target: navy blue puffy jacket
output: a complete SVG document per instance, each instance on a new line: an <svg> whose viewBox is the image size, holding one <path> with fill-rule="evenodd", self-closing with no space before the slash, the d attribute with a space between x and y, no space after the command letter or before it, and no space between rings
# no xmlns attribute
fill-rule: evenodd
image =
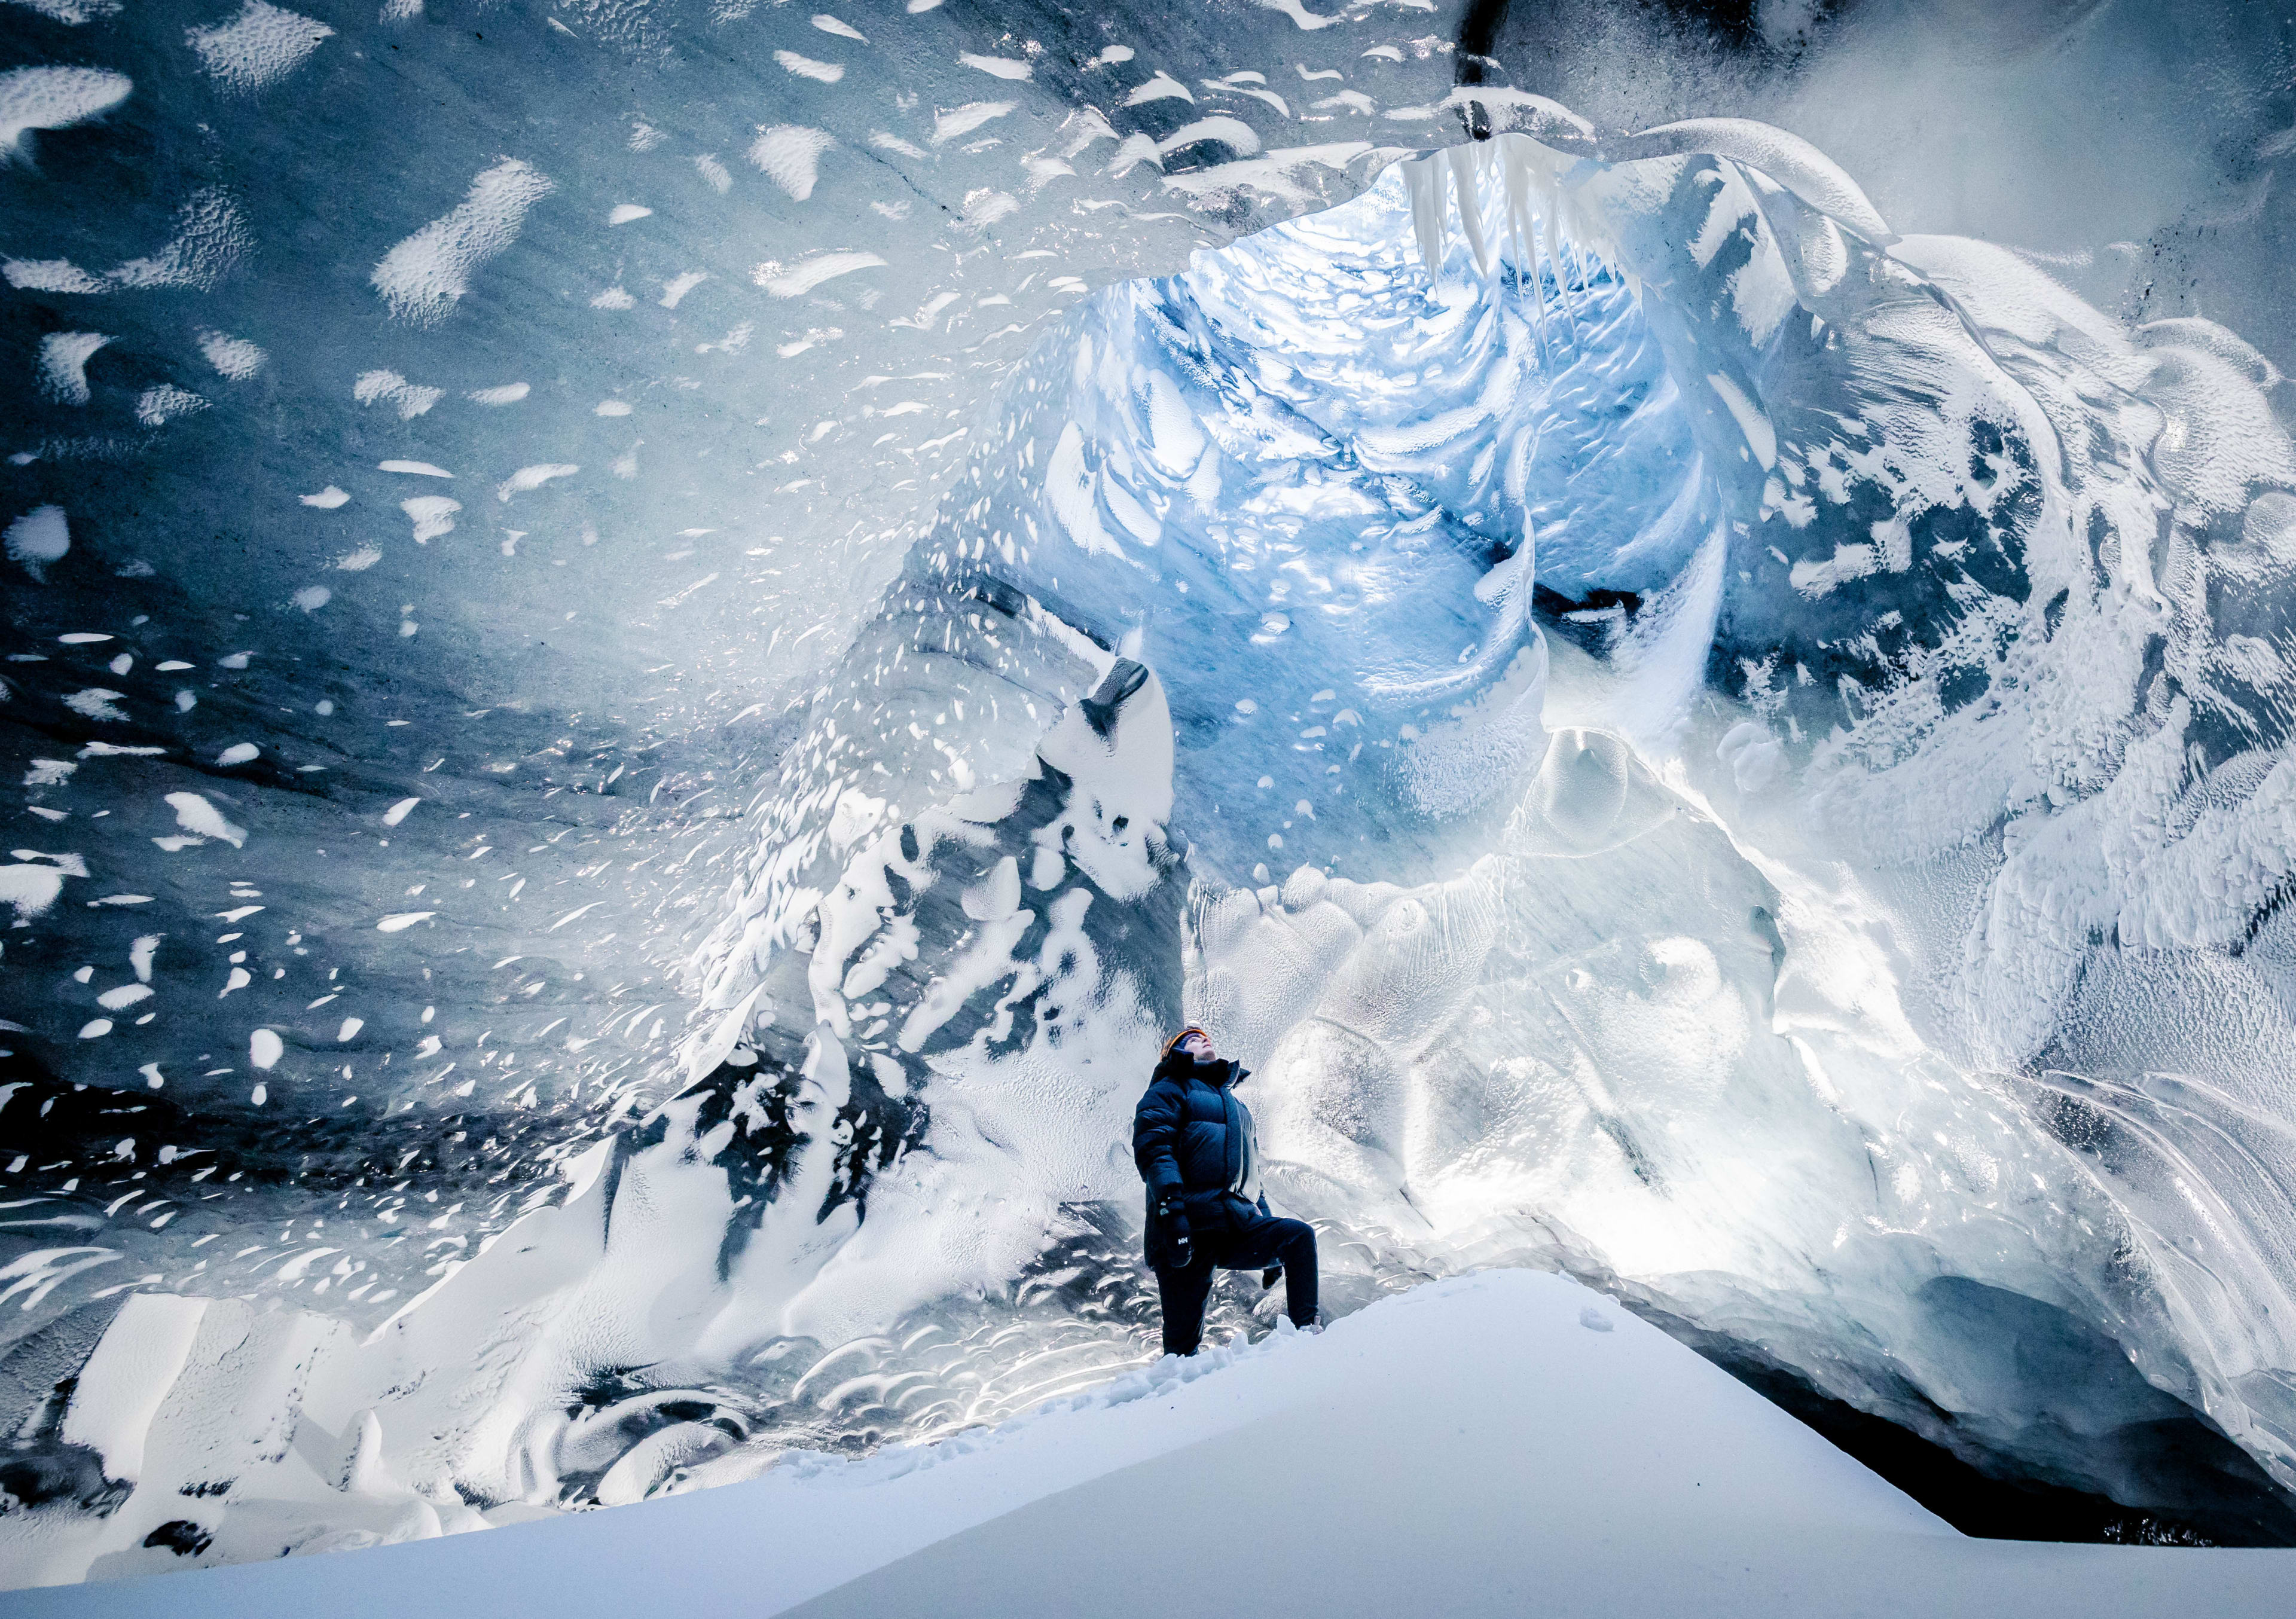
<svg viewBox="0 0 2296 1619"><path fill-rule="evenodd" d="M1193 1226L1225 1225L1230 1203L1250 1207L1257 1178L1254 1132L1249 1111L1234 1092L1249 1071L1221 1059L1205 1064L1175 1052L1160 1063L1136 1112L1134 1143L1136 1162L1147 1188L1152 1251L1158 1235L1158 1208L1169 1198L1178 1198ZM1256 1206L1267 1214L1265 1198L1259 1197Z"/></svg>

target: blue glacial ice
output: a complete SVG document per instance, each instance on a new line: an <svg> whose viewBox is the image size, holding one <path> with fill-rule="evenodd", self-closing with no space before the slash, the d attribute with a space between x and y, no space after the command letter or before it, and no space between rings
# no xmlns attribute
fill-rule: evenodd
<svg viewBox="0 0 2296 1619"><path fill-rule="evenodd" d="M1275 1200L1323 1227L1337 1306L1495 1263L1566 1269L1768 1388L1892 1422L1988 1477L2074 1492L2146 1532L2267 1541L2296 1534L2296 1260L2289 634L2296 478L2263 271L2277 103L2231 86L2209 116L2252 156L2211 179L2179 126L2093 223L1963 150L1953 194L1849 110L1899 103L1874 65L1902 45L1965 123L2077 47L2083 73L2237 54L2244 25L2212 12L2172 42L2135 19L1995 24L1976 90L1911 11L1770 7L1738 45L1572 25L1501 74L1411 6L1233 8L1205 22L955 5L850 12L637 4L288 10L19 0L0 76L10 344L3 726L13 838L0 938L0 1386L9 1400L0 1576L18 1585L377 1543L750 1477L786 1454L930 1439L1109 1382L1153 1343L1126 1126L1160 1038L1185 1016L1250 1065ZM1216 1296L1220 1332L1265 1330L1271 1304L1240 1285ZM1992 111L2005 151L2050 139ZM2150 302L2164 260L2197 292Z"/></svg>

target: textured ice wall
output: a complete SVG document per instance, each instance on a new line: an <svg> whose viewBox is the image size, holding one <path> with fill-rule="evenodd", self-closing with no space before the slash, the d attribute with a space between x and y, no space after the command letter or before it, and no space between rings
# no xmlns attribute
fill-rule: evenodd
<svg viewBox="0 0 2296 1619"><path fill-rule="evenodd" d="M599 1166L584 1155L676 1091L691 949L718 920L755 779L788 755L823 672L844 658L987 419L996 379L1087 286L1182 263L1188 249L1353 192L1375 166L1387 105L1407 139L1449 87L1442 38L1358 16L1351 49L1273 12L1174 24L949 6L879 18L649 7L468 9L11 8L7 258L12 354L10 775L27 826L6 874L8 999L9 1384L25 1434L8 1489L68 1511L115 1500L132 1473L54 1391L139 1291L297 1298L365 1333ZM292 1333L234 1352L282 1382L182 1401L258 1412L256 1453L324 1402L298 1393L305 1341ZM1030 757L1085 643L1048 624L1058 667L986 780ZM616 1415L561 1465L593 1485L652 1419ZM474 1368L523 1321L485 1314L437 1361ZM993 1374L954 1413L989 1414L1045 1383ZM1372 87L1380 102L1308 109L1309 72ZM322 1496L290 1541L364 1533ZM839 1403L818 1419L825 1438L882 1429ZM724 1220L681 1231L713 1273ZM623 1361L583 1374L608 1408ZM173 1468L239 1467L197 1443ZM438 1457L415 1470L427 1492L463 1463ZM508 1421L561 1401L537 1381Z"/></svg>
<svg viewBox="0 0 2296 1619"><path fill-rule="evenodd" d="M2137 1435L2199 1404L2267 1461L2284 1462L2284 1149L2272 805L2284 462L2269 363L2224 328L2189 320L2131 331L2006 252L1892 233L1844 173L1776 129L1723 119L1626 137L1701 102L1642 81L1595 127L1520 93L1445 103L1460 62L1446 23L1405 9L1168 20L583 11L311 18L258 7L10 20L74 77L8 80L24 131L8 242L26 433L7 535L23 800L41 825L5 878L24 1209L8 1276L23 1440L10 1477L72 1525L19 1578L348 1543L727 1476L794 1438L848 1443L992 1416L1137 1353L1120 1124L1142 1051L1185 998L1255 1058L1293 1201L1340 1231L1341 1294L1487 1257L1561 1259L1979 1457L2153 1507L2188 1505L2226 1475L2162 1478ZM1356 191L1389 159L1456 138L1464 113L1546 144L1411 169L1357 214L1071 307L1088 290ZM1174 768L1111 740L1162 705ZM2072 1372L1988 1358L2008 1321Z"/></svg>
<svg viewBox="0 0 2296 1619"><path fill-rule="evenodd" d="M1252 244L1190 276L1193 324L1169 347L1251 493L1228 488L1199 535L1177 494L1201 470L1159 462L1158 383L1079 354L1062 415L1101 428L1078 462L1112 496L1063 520L1103 539L1130 502L1160 516L1133 561L1188 602L1128 609L1151 649L1207 595L1190 562L1217 553L1229 571L1212 603L1297 650L1289 675L1240 648L1211 669L1170 660L1174 709L1220 722L1182 756L1182 801L1201 878L1192 1009L1266 1073L1271 1144L1293 1202L1422 1264L1546 1250L1621 1273L1660 1306L1730 1329L1854 1402L1979 1452L1998 1444L2045 1475L2142 1500L2178 1490L2148 1460L2072 1460L2052 1429L2129 1435L2171 1415L2158 1392L2091 1371L2070 1402L2044 1377L1970 1361L1972 1321L2041 1302L2019 1330L2072 1361L2118 1338L2149 1373L2276 1460L2286 1418L2271 1373L2288 1267L2276 1192L2290 1165L2273 1126L2270 1027L2213 1018L2220 1050L2254 1042L2254 1100L2177 1086L2180 1119L2070 1108L2004 1076L2065 1084L2030 1031L2087 1037L2055 985L2128 967L2089 925L2042 916L2005 942L1990 922L2037 879L2013 852L2065 805L2003 781L2126 768L2058 731L2068 699L2133 728L2177 715L2140 661L2112 683L2096 648L2124 633L2112 492L2137 458L2062 449L2105 430L2065 401L2094 388L2077 348L2008 348L1994 330L2035 302L2080 307L2028 266L2000 254L1942 287L1917 272L1937 244L1884 254L1889 231L1835 168L1770 130L1720 121L1607 144L1617 152L1717 146L1730 155L1569 168L1531 149L1411 167L1378 225L1374 198L1348 211L1374 241L1404 234L1406 206L1450 265L1417 324L1477 332L1431 389L1414 353L1359 331L1322 268L1360 290L1389 269L1349 261L1337 217ZM1539 682L1547 652L1505 621L1510 586L1549 553L1571 595L1546 615L1597 656L1559 655L1545 715L1602 727L1526 750L1502 666ZM1405 471L1445 487L1412 568L1419 647L1382 634L1374 585L1395 563L1378 480ZM2206 498L2270 519L2278 434L2255 388L2221 382L2185 430L2228 437L2230 420L2263 424ZM2213 1225L2163 1217L2151 1154L2210 1153L2229 1137L2241 1158L2218 1194L2246 1205ZM2172 821L2168 840L2190 869L2237 870L2243 838L2272 836L2269 799L2233 814L2244 833ZM2046 555L2070 521L2097 550L2088 594L2033 594L2016 569ZM1475 483L1509 459L1536 545L1495 544ZM1466 677L1448 690L1388 677L1426 642L1470 624L1456 658ZM1419 468L1398 462L1372 366L1413 390ZM1507 215L1515 196L1573 228L1553 276ZM2227 338L2188 325L2156 333L2146 387ZM1236 895L1262 840L1309 854L1290 883ZM1641 286L1633 299L1607 271L1540 320L1586 245ZM2175 1049L2122 1019L2110 1057L2127 1073ZM1446 566L1467 568L1487 618L1439 612ZM1248 834L1230 826L1246 760L1264 770ZM1683 817L1719 819L1732 837L1667 851ZM2144 974L2157 996L2194 969L2152 945ZM1620 736L1660 767L1652 811L1637 808L1639 765ZM2198 795L2219 802L2260 768L2252 756ZM1310 334L1320 331L1356 370L1334 387ZM1361 503L1352 527L1318 529L1337 493ZM2202 967L2271 993L2269 967ZM2111 863L2111 795L2086 811ZM2025 821L1989 852L1980 821ZM1522 397L1489 382L1529 360ZM2060 828L2057 858L2079 862L2082 835Z"/></svg>
<svg viewBox="0 0 2296 1619"><path fill-rule="evenodd" d="M1352 188L1374 159L1361 137L1272 158L1275 108L1228 88L1132 99L1158 75L1110 23L1004 36L1018 16L893 11L876 44L797 15L655 11L337 13L9 11L28 68L9 81L26 159L6 175L15 459L10 464L11 785L28 817L8 873L10 1020L25 1027L24 1168L90 1243L27 1268L25 1328L138 1278L321 1289L373 1324L556 1182L550 1168L663 1093L693 931L711 927L752 779L783 753L822 670L843 656L964 455L996 379L1084 289ZM1172 46L1250 57L1297 79L1292 22L1248 12ZM1406 104L1440 96L1445 58L1427 51L1362 66ZM1214 189L1185 172L1250 148L1256 166ZM270 1240L188 1245L276 1220ZM92 1204L91 1155L124 1182ZM1240 109L1206 124L1198 98Z"/></svg>

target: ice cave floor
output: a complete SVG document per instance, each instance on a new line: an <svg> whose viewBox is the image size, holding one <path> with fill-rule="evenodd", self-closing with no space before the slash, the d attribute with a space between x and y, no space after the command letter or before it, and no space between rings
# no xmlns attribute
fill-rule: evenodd
<svg viewBox="0 0 2296 1619"><path fill-rule="evenodd" d="M1338 1322L1318 1337L1290 1334L1150 1369L1000 1428L856 1461L799 1458L753 1481L596 1513L350 1553L9 1594L11 1619L165 1614L175 1619L447 1615L1974 1615L2286 1614L2296 1552L2030 1544L1966 1538L1726 1375L1600 1296L1554 1274L1497 1271L1425 1286Z"/></svg>

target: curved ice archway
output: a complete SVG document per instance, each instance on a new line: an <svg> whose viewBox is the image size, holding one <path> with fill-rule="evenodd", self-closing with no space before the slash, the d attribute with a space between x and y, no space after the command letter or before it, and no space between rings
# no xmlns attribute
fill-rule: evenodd
<svg viewBox="0 0 2296 1619"><path fill-rule="evenodd" d="M1996 948L1986 924L1956 936L1948 928L1925 939L1892 938L1893 923L1872 888L1823 879L1814 892L1786 874L1814 848L1849 854L1887 884L1910 854L1931 853L1963 830L1973 812L1982 820L2032 814L2012 795L1991 797L1982 779L1956 797L1958 823L1941 814L1934 796L1955 792L1951 778L1941 779L1917 729L1909 738L1903 710L1928 704L1923 730L1946 730L1941 745L1982 753L1997 732L2030 751L2054 748L2066 757L2049 725L2057 715L2021 706L2011 694L2013 684L2079 690L2079 700L2110 716L2138 714L2149 703L2173 716L2173 699L2132 683L2115 684L2086 668L2076 632L2067 630L2067 601L2054 597L2037 604L2018 595L2019 568L2042 558L2062 573L2071 510L2096 512L2123 468L2067 455L2060 434L2085 427L2083 415L2052 419L2036 403L2032 383L2064 389L2064 372L2095 362L2079 352L2040 357L2028 351L2030 380L2021 380L2000 361L1988 339L2002 320L2039 302L2070 313L2062 295L2029 267L1995 258L1989 278L1964 275L1944 297L1917 272L1862 242L1847 245L1828 218L1788 211L1792 205L1740 169L1695 164L1655 181L1647 165L1616 178L1603 169L1580 175L1582 195L1570 209L1584 236L1597 236L1615 268L1647 287L1652 282L1696 289L1675 299L1640 301L1677 394L1693 400L1681 412L1696 447L1694 468L1649 503L1634 538L1578 570L1581 587L1643 585L1653 600L1630 617L1620 618L1611 662L1630 676L1603 690L1603 682L1566 699L1583 716L1641 737L1657 758L1671 758L1677 789L1749 845L1749 915L1772 919L1784 915L1786 936L1830 963L1823 972L1795 965L1794 952L1776 934L1711 918L1677 939L1709 939L1734 935L1751 947L1755 981L1782 966L1812 996L1792 1017L1772 1007L1771 1034L1779 1043L1773 1069L1815 1114L1855 1118L1883 1095L1897 1099L1883 1111L1902 1129L1907 1104L1897 1089L1907 1064L1939 1063L1939 1073L1972 1063L1979 1073L1959 1102L1939 1102L1939 1124L1966 1108L1988 1116L2001 1129L1964 1133L1937 1160L1923 1149L1897 1168L1895 1196L1937 1176L1944 1185L1917 1199L1925 1210L1957 1205L2000 1211L1990 1200L1999 1192L2004 1160L2030 1158L2045 1167L2027 1173L2054 1197L2078 1160L2038 1120L2023 1116L2016 1087L1983 1078L1988 1067L2024 1068L2034 1054L2034 1029L2055 1033L2060 1022L2061 962L2079 967L2100 949L2082 932L2043 929L2039 940L2021 936L2005 956ZM1377 938L1356 945L1382 919L1415 917L1424 909L1342 881L1352 901L1336 904L1327 879L1264 892L1257 908L1269 914L1248 927L1224 914L1232 905L1209 904L1195 936L1201 970L1196 1010L1250 1056L1271 1054L1279 1084L1296 1070L1305 1090L1297 1123L1317 1145L1301 1149L1307 1172L1325 1189L1337 1189L1343 1221L1386 1222L1407 1248L1424 1241L1414 1220L1424 1221L1404 1166L1406 1119L1413 1109L1438 1106L1429 1060L1459 1061L1450 1026L1496 936L1496 921L1462 925L1464 943L1447 944L1437 977L1449 985L1385 1039L1365 1038L1361 1010L1342 1016L1316 1010L1321 993L1384 1001L1390 992L1343 982L1412 970L1409 951L1383 965ZM2249 1369L2258 1362L2251 1304L2276 1299L2285 1284L2269 1235L2275 1222L2268 1189L2230 1226L2255 1236L2242 1238L2205 1266L2188 1270L2177 1254L2179 1221L2160 1210L2143 1184L2152 1173L2148 1165L2130 1179L2103 1176L2109 1191L2130 1203L2098 1214L2117 1236L2091 1254L2093 1290L2075 1312L2119 1324L2128 1312L2162 1308L2178 1322L2169 1334L2202 1348L2214 1366L2188 1372L2170 1360L2152 1364L2164 1382L2182 1384L2268 1454L2279 1419L2271 1413L2268 1381L2258 1383ZM1090 582L1096 566L1120 581L1142 557L1171 556L1174 538L1136 532L1128 556L1120 514L1132 497L1103 492L1131 480L1114 468L1157 461L1161 438L1153 408L1161 385L1144 386L1147 423L1132 425L1131 454L1078 434L1074 423L1102 424L1089 380L1103 352L1089 335L1077 352L1074 386L1034 383L1054 421L1065 422L1043 487L1048 534L1058 522L1084 556L1055 544L1054 560L1031 573L1028 556L987 563L996 585L985 588L957 547L929 552L918 589L935 577L961 599L985 601L1016 582L1040 591L1046 581L1086 605L1105 589L1122 601L1122 585ZM1869 782L1882 772L1844 770L1841 762L1881 748L1898 749L1888 761L1921 781L1917 791L1932 796L1915 812L1929 822L1926 844L1909 843L1910 828L1893 824L1891 846L1879 850L1870 830L1854 822L1815 823L1788 798L1783 810L1764 804L1799 768L1818 771L1824 814L1890 800L1890 789ZM1414 173L1407 214L1423 256L1439 258L1463 175L1471 182L1479 159L1423 159ZM1670 527L1678 527L1685 507L1702 510L1704 532L1671 555L1672 571L1650 581L1604 576L1604 568ZM745 906L749 941L771 940L785 905L803 912L814 893L788 871L767 873ZM2087 1262L2061 1252L2012 1281L2029 1262L1964 1259L1959 1273L2044 1292L2082 1272ZM2184 1141L2155 1140L2147 1150L2170 1155L2204 1149L2215 1132L2247 1117L2239 1098L2183 1092L2203 1111L2190 1116ZM1831 735L1796 722L1816 704L1796 702L1795 684L1820 691L1819 703L1837 704L1845 665L1867 676L1853 686L1876 714L1834 725ZM1767 667L1742 658L1735 694L1750 700L1744 707L1692 701L1703 686L1709 660L1750 645L1767 654ZM2149 1245L2164 1282L2162 1299L2128 1296L2112 1275L2123 1237ZM2120 617L2120 595L2134 595L2140 615L2150 610L2142 574L2118 593L2108 587L2081 607L2090 623L2078 627L2110 642ZM711 997L724 1003L748 983L748 947L712 958ZM2243 1176L2262 1170L2264 1189L2277 1182L2274 1137L2251 1127L2242 1134ZM1853 421L1859 443L1810 446L1790 424L1797 413L1828 418L1835 430ZM1967 740L1954 740L1939 689L1973 672L1986 682L1983 702L1964 691L1952 712L1966 711ZM1869 598L1830 601L1847 583L1913 574L1916 555L1928 566L1927 576L1904 577L1879 604ZM1418 1175L1440 1178L1456 1167L1446 1154L1472 1156L1488 1143L1446 1141L1420 1154ZM1735 564L1754 550L1734 543L1734 530L1756 526L1738 514L1767 520L1760 582ZM1488 233L1471 212L1452 213L1474 265L1485 268L1493 262ZM1820 556L1789 558L1775 547L1816 523L1825 505L1849 509L1812 536ZM1456 813L1474 801L1433 803L1407 789L1384 813L1407 822L1413 811ZM1623 1266L1630 1277L1681 1267L1677 1240ZM967 510L959 537L968 524L993 542L1002 532L991 496ZM2260 896L2234 896L2219 908L2219 929L2248 927ZM1605 203L1603 188L1662 197L1677 210L1652 206L1641 214ZM1997 912L2029 878L2013 862L2005 865L1985 907ZM1497 892L1430 890L1494 916L1505 908ZM1397 1200L1382 1215L1366 1214L1361 1176L1373 1175ZM1333 664L1328 654L1299 648L1304 684L1321 684ZM2226 417L2255 413L2256 394L2228 387L2220 397ZM1620 1142L1625 1162L1646 1184L1655 1183L1646 1149ZM1120 364L1102 398L1143 393L1143 384ZM1536 759L1503 760L1481 784L1501 795L1509 777ZM1010 497L1023 508L1040 491L1015 460ZM815 784L816 821L850 805L838 791ZM1591 1239L1593 1263L1617 1263L1622 1252L1609 1235ZM1746 1255L1702 1267L1744 1278L1764 1263ZM1231 881L1249 857L1214 838L1213 863L1225 854ZM1788 331L1788 309L1808 320L1808 339L1799 345L1775 340ZM1830 1054L1817 1048L1838 1037L1843 1028L1863 1028L1851 1051ZM1500 848L1510 851L1517 838L1536 841L1540 822L1509 825ZM1601 1105L1611 1141L1630 1132L1614 1102ZM1122 617L1083 617L1108 642L1125 630ZM1837 1248L1848 1229L1836 1222L1798 1240L1813 1247L1828 1236ZM1828 491L1797 459L1833 467L1841 487ZM1688 1133L1710 1142L1727 1132L1719 1118L1708 1117ZM1510 1185L1508 1194L1539 1207L1552 1189ZM1652 961L1672 961L1682 946L1665 938L1652 941ZM1278 366L1297 369L1298 356L1279 342L1267 344ZM1840 1075L1862 1067L1866 1076L1852 1087L1863 1099L1845 1100ZM1284 937L1296 926L1322 936L1316 946L1286 944ZM1869 1138L1861 1152L1878 1193L1880 1174L1872 1155L1883 1149ZM1741 1205L1726 1216L1742 1231L1762 1224ZM2128 1115L2095 1085L2083 1086L2084 1100ZM1523 154L1554 184L1558 166L1536 151ZM2008 1218L2036 1236L2056 1216ZM1791 228L1809 233L1786 238L1781 247L1770 221L1782 214ZM1018 437L1022 444L1055 442L1050 424ZM2054 667L2037 642L2073 647ZM2267 1394L2263 1410L2248 1408L2236 1386ZM2044 1100L2038 1112L2063 1130L2058 1100ZM1184 789L1188 771L1213 767L1210 758L1192 758L1183 747ZM1849 1201L1839 1189L1818 1206L1839 1214ZM1483 1052L1476 1063L1496 1075L1509 1059ZM1625 1034L1574 1037L1598 1051ZM783 1038L799 1034L810 1015L802 1004ZM1815 412L1795 396L1798 388L1829 402ZM1869 1212L1878 1233L1895 1233L1890 1216ZM1718 256L1727 241L1742 233L1739 257ZM1335 1136L1324 1116L1357 1120ZM1302 962L1268 979L1270 960ZM1813 664L1833 675L1823 686L1805 673ZM1868 1121L1870 1136L1889 1139L1878 1115ZM2026 327L2025 342L2047 338L2052 329ZM2268 478L2274 462L2268 443L2258 458ZM1898 644L1885 650L1875 637L1898 631ZM1555 341L1566 340L1566 316L1558 309ZM1332 1078L1334 1072L1358 1071L1352 1087ZM1874 1300L1867 1325L1892 1306ZM1551 705L1542 671L1532 690ZM1715 1018L1726 1026L1738 1020L1717 1003ZM1357 615L1343 614L1349 634L1362 634ZM1708 1061L1726 1067L1738 1059L1709 1052ZM1888 377L1889 388L1877 399L1874 377ZM1200 802L1194 824L1211 838ZM1782 1342L1798 1329L1781 1324L1773 1329ZM1470 732L1488 729L1471 715L1461 728ZM1792 302L1778 298L1778 282L1792 285ZM1187 684L1201 687L1208 676L1193 669ZM1477 503L1471 494L1450 503L1461 510ZM1357 456L1375 436L1358 431ZM1160 562L1150 567L1168 580L1175 569ZM1861 503L1890 515L1858 516ZM1193 356L1204 367L1213 364L1209 349ZM1666 1121L1665 1102L1645 1122ZM1548 1043L1572 1045L1573 1034L1559 1034ZM1841 515L1857 520L1838 538ZM1238 709L1256 708L1258 699L1238 699ZM1561 216L1559 198L1540 211ZM1876 985L1899 986L1875 1001ZM1237 417L1259 417L1258 401ZM2267 487L2259 494L2267 510L2275 497ZM1824 267L1817 280L1808 269L1814 259ZM1501 568L1521 566L1520 550ZM1322 988L1329 975L1340 975L1336 988ZM1288 783L1274 797L1279 803L1292 795ZM1168 470L1195 475L1196 463ZM1494 659L1494 666L1515 667L1513 658ZM1693 272L1711 274L1702 289ZM1758 1008L1770 992L1751 994ZM1474 846L1472 834L1452 846ZM1683 727L1703 745L1689 746Z"/></svg>

